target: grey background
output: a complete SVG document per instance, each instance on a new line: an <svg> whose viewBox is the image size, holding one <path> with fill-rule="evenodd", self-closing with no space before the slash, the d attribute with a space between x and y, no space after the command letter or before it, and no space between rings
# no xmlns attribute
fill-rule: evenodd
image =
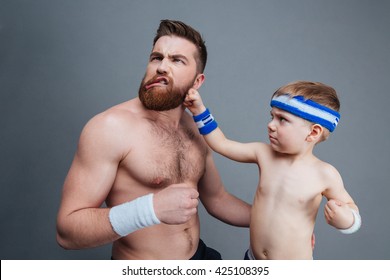
<svg viewBox="0 0 390 280"><path fill-rule="evenodd" d="M317 241L314 259L390 259L389 156L390 152L388 107L389 101L388 84L390 76L390 1L319 0L279 1L239 0L199 1L153 1L149 0L125 1L81 1L37 0L33 1L3 0L0 4L0 198L0 259L109 259L110 245L93 249L66 251L57 245L55 239L55 220L60 200L62 185L74 154L81 129L92 116L115 104L136 96L159 21L166 18L183 20L202 32L209 50L209 60L205 71L206 81L201 90L202 95L228 137L241 141L267 141L266 126L269 119L269 98L279 86L298 79L321 81L335 87L339 94L342 106L342 117L338 128L327 141L316 148L316 155L337 167L344 179L345 186L360 207L363 223L362 229L354 235L346 236L326 224L321 205L315 230ZM250 242L248 229L229 226L211 217L201 208L201 236L207 244L219 250L225 259L241 259ZM258 182L257 166L236 163L216 155L216 161L227 189L247 202L251 202Z"/></svg>

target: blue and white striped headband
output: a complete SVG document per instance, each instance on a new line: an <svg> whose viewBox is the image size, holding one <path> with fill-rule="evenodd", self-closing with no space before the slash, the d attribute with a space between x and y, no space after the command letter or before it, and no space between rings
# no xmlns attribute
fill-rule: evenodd
<svg viewBox="0 0 390 280"><path fill-rule="evenodd" d="M326 128L331 132L333 132L337 125L340 119L340 114L336 111L329 108L313 101L309 99L305 100L303 96L296 96L292 97L287 94L276 96L277 97L272 98L270 105L288 112L292 114L307 120L311 122L319 124Z"/></svg>

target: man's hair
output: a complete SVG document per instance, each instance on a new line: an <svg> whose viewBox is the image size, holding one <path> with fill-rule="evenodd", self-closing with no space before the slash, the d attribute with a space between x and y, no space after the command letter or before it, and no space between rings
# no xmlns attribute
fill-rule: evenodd
<svg viewBox="0 0 390 280"><path fill-rule="evenodd" d="M337 95L335 89L325 84L319 82L303 81L295 81L279 88L272 96L279 96L284 94L288 94L292 97L297 96L304 96L305 100L309 99L313 101L336 111L339 112L340 108L340 102Z"/></svg>
<svg viewBox="0 0 390 280"><path fill-rule="evenodd" d="M340 103L335 89L325 84L319 82L303 81L295 81L281 87L274 93L272 97L281 96L279 95L288 94L292 97L297 96L303 96L305 100L311 100L317 103L327 107L335 111L340 112ZM320 141L320 142L326 140L329 136L330 133L328 129L326 129Z"/></svg>
<svg viewBox="0 0 390 280"><path fill-rule="evenodd" d="M180 21L170 20L164 19L166 20L161 20L160 24L155 37L153 41L153 47L156 42L160 37L165 36L172 36L172 35L180 37L186 39L195 44L198 51L195 57L197 64L197 71L202 74L206 66L207 58L207 50L203 39L199 32L194 29L190 26Z"/></svg>

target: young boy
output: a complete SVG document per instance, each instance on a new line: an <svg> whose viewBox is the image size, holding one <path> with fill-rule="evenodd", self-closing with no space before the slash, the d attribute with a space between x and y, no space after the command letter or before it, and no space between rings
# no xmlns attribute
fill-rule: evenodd
<svg viewBox="0 0 390 280"><path fill-rule="evenodd" d="M245 259L312 259L312 235L318 210L323 196L328 200L325 206L325 218L329 224L347 234L355 232L360 228L361 220L356 204L345 189L339 172L331 165L319 159L312 154L315 145L327 139L329 135L336 127L340 117L338 112L340 106L336 91L331 87L321 83L304 81L298 81L286 85L278 89L271 98L271 120L268 125L269 144L261 143L240 143L227 139L217 125L216 121L204 105L198 92L192 88L188 93L184 103L192 113L201 133L210 147L216 152L233 160L248 163L257 163L261 174L258 187L254 198L251 215L250 232L250 247L246 254Z"/></svg>

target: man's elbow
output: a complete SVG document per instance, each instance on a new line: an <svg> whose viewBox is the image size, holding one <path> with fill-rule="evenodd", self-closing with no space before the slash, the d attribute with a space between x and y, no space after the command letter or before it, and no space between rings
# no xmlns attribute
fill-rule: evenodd
<svg viewBox="0 0 390 280"><path fill-rule="evenodd" d="M57 229L56 240L58 245L64 249L68 250L73 249L74 249L71 245L71 244L68 239L64 238L63 235L61 235L58 231Z"/></svg>
<svg viewBox="0 0 390 280"><path fill-rule="evenodd" d="M79 249L73 241L65 231L58 225L57 224L56 238L57 244L64 249L69 250L75 249Z"/></svg>

